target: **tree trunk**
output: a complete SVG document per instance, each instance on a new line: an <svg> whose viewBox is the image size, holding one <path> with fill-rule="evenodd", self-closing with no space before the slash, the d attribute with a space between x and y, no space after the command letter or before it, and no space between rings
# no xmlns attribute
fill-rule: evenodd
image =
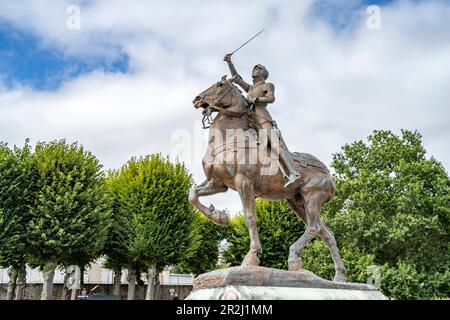
<svg viewBox="0 0 450 320"><path fill-rule="evenodd" d="M43 274L44 280L42 292L41 296L41 300L52 300L53 288L53 283L55 272L56 265L54 263L50 262L51 263L47 263L44 267Z"/></svg>
<svg viewBox="0 0 450 320"><path fill-rule="evenodd" d="M69 279L69 272L68 274L67 269L66 267L65 272L63 283L61 298L61 300L67 300L68 289L67 284L67 283Z"/></svg>
<svg viewBox="0 0 450 320"><path fill-rule="evenodd" d="M23 299L23 295L26 283L26 267L25 263L22 263L19 268L18 270L18 274L16 287L15 300L21 300Z"/></svg>
<svg viewBox="0 0 450 320"><path fill-rule="evenodd" d="M155 276L155 300L160 300L161 294L161 290L159 274L158 272Z"/></svg>
<svg viewBox="0 0 450 320"><path fill-rule="evenodd" d="M131 262L128 267L128 289L127 300L135 300L136 288L136 270L133 264Z"/></svg>
<svg viewBox="0 0 450 320"><path fill-rule="evenodd" d="M80 267L79 265L80 271L80 277L79 281L80 287L81 289L84 285L84 277L85 269L85 265L81 265Z"/></svg>
<svg viewBox="0 0 450 320"><path fill-rule="evenodd" d="M71 290L71 300L78 300L79 291L84 285L84 278L85 266L83 265L79 266L78 267L80 272L79 273L79 279L77 279L77 281L79 284L79 286L77 286Z"/></svg>
<svg viewBox="0 0 450 320"><path fill-rule="evenodd" d="M15 268L11 268L8 273L9 273L9 280L7 290L6 300L13 300L14 296L15 289L16 287L16 283L18 275L18 270Z"/></svg>
<svg viewBox="0 0 450 320"><path fill-rule="evenodd" d="M77 296L78 290L76 289L72 289L71 292L71 300L77 300Z"/></svg>
<svg viewBox="0 0 450 320"><path fill-rule="evenodd" d="M118 300L121 300L121 270L122 272L121 267L116 267L114 270L114 290L113 294L116 295Z"/></svg>
<svg viewBox="0 0 450 320"><path fill-rule="evenodd" d="M83 287L84 289L84 281L85 265L81 265L79 266L78 267L80 272L79 273L79 279L77 279L78 281L79 286L76 287L71 290L71 300L78 300L78 296L80 293L80 291Z"/></svg>
<svg viewBox="0 0 450 320"><path fill-rule="evenodd" d="M146 296L145 300L155 300L155 292L156 294L155 288L155 284L156 284L155 280L157 272L156 268L156 264L157 263L153 262L149 265L147 275L148 282Z"/></svg>

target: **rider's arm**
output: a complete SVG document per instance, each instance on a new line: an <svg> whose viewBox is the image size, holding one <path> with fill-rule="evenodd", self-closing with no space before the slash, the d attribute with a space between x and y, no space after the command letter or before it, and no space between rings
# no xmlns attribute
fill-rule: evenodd
<svg viewBox="0 0 450 320"><path fill-rule="evenodd" d="M272 103L275 101L275 97L274 93L275 89L273 84L271 83L266 83L266 93L264 97L258 97L256 100L256 102L265 103Z"/></svg>
<svg viewBox="0 0 450 320"><path fill-rule="evenodd" d="M248 92L250 88L250 84L246 83L239 74L233 82L237 83L245 92Z"/></svg>
<svg viewBox="0 0 450 320"><path fill-rule="evenodd" d="M250 85L244 81L240 75L238 73L234 65L231 60L231 55L229 55L227 54L224 59L227 63L232 77L236 77L235 78L234 82L238 84L245 92L248 92L250 88Z"/></svg>

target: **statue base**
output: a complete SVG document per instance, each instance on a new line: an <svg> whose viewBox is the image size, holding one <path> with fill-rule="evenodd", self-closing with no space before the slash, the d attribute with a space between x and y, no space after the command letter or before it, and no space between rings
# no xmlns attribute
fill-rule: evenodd
<svg viewBox="0 0 450 320"><path fill-rule="evenodd" d="M233 267L229 268L216 270L200 275L195 279L193 285L194 289L187 298L189 300L384 300L388 299L374 287L368 284L335 282L323 279L306 270L291 271L260 267Z"/></svg>
<svg viewBox="0 0 450 320"><path fill-rule="evenodd" d="M202 289L194 289L186 299L189 300L386 300L387 298L378 291L360 290L336 289L310 288L276 287L256 286L225 286L225 287Z"/></svg>

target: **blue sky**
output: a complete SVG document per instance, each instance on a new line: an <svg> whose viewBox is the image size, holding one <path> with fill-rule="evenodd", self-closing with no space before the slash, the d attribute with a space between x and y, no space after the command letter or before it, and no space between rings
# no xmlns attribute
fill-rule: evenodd
<svg viewBox="0 0 450 320"><path fill-rule="evenodd" d="M58 89L61 85L81 75L96 71L115 73L125 73L129 71L129 56L116 44L107 44L107 49L117 53L106 57L100 53L95 55L70 55L50 43L44 44L42 40L30 31L26 31L1 19L0 16L0 75L4 84L8 88L13 88L18 85L25 85L37 90L50 91ZM310 11L311 18L324 22L334 29L337 33L347 31L359 23L365 7L370 4L385 5L392 3L392 0L364 0L334 1L318 0L313 5ZM273 9L271 18L277 20L277 10ZM82 1L77 4L91 6L92 2Z"/></svg>
<svg viewBox="0 0 450 320"><path fill-rule="evenodd" d="M60 87L62 83L69 81L81 75L97 70L102 72L121 73L127 72L129 64L129 56L118 47L110 44L109 50L116 52L114 60L100 55L68 55L54 46L50 45L44 45L40 38L31 33L20 29L0 20L0 73L3 77L3 82L8 88L12 88L17 85L26 85L38 90L54 90Z"/></svg>

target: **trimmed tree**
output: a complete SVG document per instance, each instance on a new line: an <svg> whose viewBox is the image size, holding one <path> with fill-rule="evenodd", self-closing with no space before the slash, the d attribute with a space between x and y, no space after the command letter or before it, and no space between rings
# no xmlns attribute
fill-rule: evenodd
<svg viewBox="0 0 450 320"><path fill-rule="evenodd" d="M29 241L30 233L29 223L31 219L31 214L30 210L35 202L36 196L36 190L37 174L31 163L31 149L27 140L23 148L14 147L11 151L6 144L0 142L0 266L10 269L10 280L8 286L7 299L12 300L15 292L15 299L20 300L25 286L26 276L26 265L30 251Z"/></svg>
<svg viewBox="0 0 450 320"><path fill-rule="evenodd" d="M146 295L146 299L155 299L157 289L159 281L159 272L167 265L174 265L181 261L189 245L192 223L195 212L188 202L188 193L193 181L182 163L172 163L158 154L139 158L133 158L121 168L118 177L122 185L118 190L121 211L128 221L121 228L129 229L123 232L124 247L128 249L128 253L133 262L147 267L148 286Z"/></svg>
<svg viewBox="0 0 450 320"><path fill-rule="evenodd" d="M32 211L33 216L30 223L32 237L33 261L40 266L44 274L44 284L41 299L46 300L51 299L54 273L58 264L66 265L73 264L84 265L98 256L106 238L110 215L105 190L102 167L94 155L75 143L69 145L63 140L46 143L37 143L33 159L39 174L39 187L37 201Z"/></svg>
<svg viewBox="0 0 450 320"><path fill-rule="evenodd" d="M222 240L226 238L228 229L215 224L198 212L195 212L190 242L188 250L183 255L182 260L175 268L178 272L191 273L197 275L216 269L219 257L219 246Z"/></svg>
<svg viewBox="0 0 450 320"><path fill-rule="evenodd" d="M124 177L119 174L119 170L113 170L108 172L107 183L107 194L109 199L109 203L111 211L111 226L108 232L107 239L102 253L106 256L105 267L112 269L114 273L114 294L120 299L121 276L123 268L128 268L128 275L134 273L132 266L130 253L127 246L130 241L130 238L134 237L135 232L131 223L131 214L122 207L121 194L126 194L123 189L126 185L125 181L121 181ZM134 283L137 279L134 279L128 297L130 300L134 300Z"/></svg>

